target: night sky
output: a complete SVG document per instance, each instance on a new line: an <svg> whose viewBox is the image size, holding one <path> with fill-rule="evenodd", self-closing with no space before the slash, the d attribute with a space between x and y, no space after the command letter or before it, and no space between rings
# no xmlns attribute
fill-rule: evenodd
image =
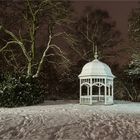
<svg viewBox="0 0 140 140"><path fill-rule="evenodd" d="M127 36L127 32L128 28L127 26L128 16L132 9L135 8L140 7L140 4L138 4L138 1L134 0L86 0L88 1L84 0L73 0L73 5L75 10L77 14L78 15L80 16L81 15L83 11L86 6L90 6L94 8L95 9L100 9L107 10L109 13L112 19L116 21L117 23L117 27L120 31L120 33L121 31L123 36L126 40L128 39Z"/></svg>

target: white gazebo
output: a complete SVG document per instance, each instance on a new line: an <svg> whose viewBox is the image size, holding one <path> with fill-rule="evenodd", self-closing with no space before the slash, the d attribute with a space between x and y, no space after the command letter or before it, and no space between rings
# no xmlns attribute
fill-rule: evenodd
<svg viewBox="0 0 140 140"><path fill-rule="evenodd" d="M84 65L84 66L82 69L82 71L79 76L80 82L80 104L89 104L91 105L95 103L113 104L113 80L115 77L112 73L110 67L106 64L98 60L98 56L96 51L95 53L95 59L92 61Z"/></svg>

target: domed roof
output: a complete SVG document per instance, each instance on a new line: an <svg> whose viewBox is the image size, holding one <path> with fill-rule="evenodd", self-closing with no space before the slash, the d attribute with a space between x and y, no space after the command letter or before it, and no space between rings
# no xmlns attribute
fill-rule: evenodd
<svg viewBox="0 0 140 140"><path fill-rule="evenodd" d="M84 68L83 66L82 71L80 75L79 76L79 77L92 76L108 76L114 78L115 77L112 73L110 67L106 64L102 62L97 59L94 59L94 60L84 65Z"/></svg>

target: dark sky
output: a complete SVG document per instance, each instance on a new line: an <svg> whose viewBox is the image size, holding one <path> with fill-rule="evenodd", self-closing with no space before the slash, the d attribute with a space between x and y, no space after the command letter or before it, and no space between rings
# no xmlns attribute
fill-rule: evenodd
<svg viewBox="0 0 140 140"><path fill-rule="evenodd" d="M122 32L123 36L127 39L127 30L128 30L127 26L128 16L131 10L134 8L138 7L140 4L138 4L138 1L134 0L117 0L119 1L115 0L97 0L99 1L91 0L74 0L73 2L74 8L77 14L77 15L81 15L82 13L82 12L86 6L90 6L96 9L100 8L101 9L107 10L114 21L115 20L117 23L117 28Z"/></svg>

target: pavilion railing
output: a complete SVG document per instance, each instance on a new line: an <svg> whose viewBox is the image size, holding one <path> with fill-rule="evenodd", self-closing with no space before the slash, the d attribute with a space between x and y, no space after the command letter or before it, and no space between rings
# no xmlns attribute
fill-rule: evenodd
<svg viewBox="0 0 140 140"><path fill-rule="evenodd" d="M90 96L81 96L80 99L80 104L90 104Z"/></svg>

